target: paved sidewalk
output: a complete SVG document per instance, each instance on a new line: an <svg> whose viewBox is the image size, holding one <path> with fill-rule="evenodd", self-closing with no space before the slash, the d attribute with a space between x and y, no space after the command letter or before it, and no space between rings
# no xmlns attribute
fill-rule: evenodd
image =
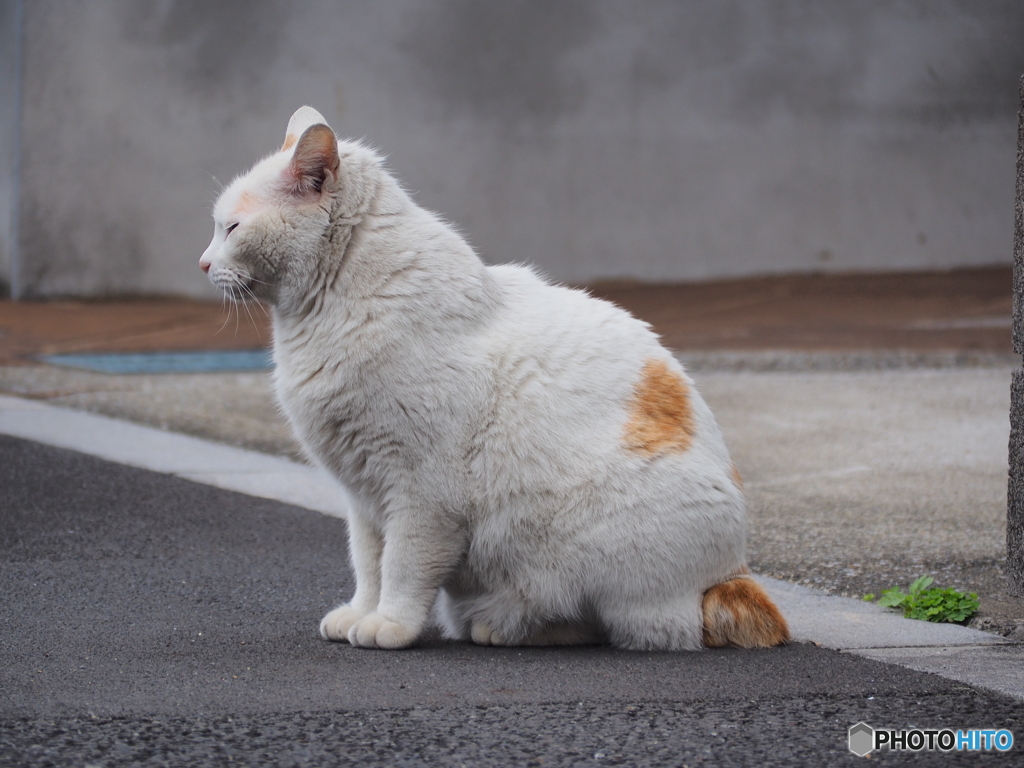
<svg viewBox="0 0 1024 768"><path fill-rule="evenodd" d="M1003 653L1003 668L1020 668L1020 645L1004 645L991 634L904 620L863 604L768 581L799 637L818 640L759 651L716 649L698 653L634 653L605 648L484 648L427 636L420 647L400 652L374 652L318 638L319 617L354 587L346 559L345 523L335 517L0 434L0 478L8 511L0 520L0 621L6 630L0 634L0 763L7 765L329 765L352 762L377 766L637 765L808 766L855 764L846 742L848 727L859 721L890 728L1018 728L1024 702L978 685L1019 692L1019 679L998 672L987 653ZM922 652L921 643L940 658L955 652L970 663L941 671L954 681L869 658L878 652ZM122 436L137 441L136 461L166 461L173 441L127 429ZM90 440L78 427L103 427L91 416L76 413L62 439ZM180 445L187 455L171 457L179 471L193 474L195 441L185 438ZM943 765L974 765L977 754L943 754ZM19 414L4 410L6 428L15 428ZM48 407L31 425L60 417ZM209 446L201 458L216 461L217 448ZM105 438L102 451L124 451Z"/></svg>

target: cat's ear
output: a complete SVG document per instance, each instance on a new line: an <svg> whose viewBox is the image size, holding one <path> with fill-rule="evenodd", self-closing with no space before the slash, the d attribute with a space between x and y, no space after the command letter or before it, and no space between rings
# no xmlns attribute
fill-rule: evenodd
<svg viewBox="0 0 1024 768"><path fill-rule="evenodd" d="M288 150L296 144L300 136L309 128L314 125L321 124L327 125L326 119L316 110L309 106L302 106L290 118L286 131L286 136L281 151Z"/></svg>
<svg viewBox="0 0 1024 768"><path fill-rule="evenodd" d="M286 170L286 177L291 193L301 197L320 194L325 183L331 184L337 179L340 162L336 135L326 124L320 123L306 128L297 141L292 158Z"/></svg>

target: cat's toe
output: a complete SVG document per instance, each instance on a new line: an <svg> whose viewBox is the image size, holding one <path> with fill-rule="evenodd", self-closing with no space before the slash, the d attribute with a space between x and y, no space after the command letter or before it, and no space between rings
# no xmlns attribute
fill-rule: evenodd
<svg viewBox="0 0 1024 768"><path fill-rule="evenodd" d="M474 643L481 645L504 646L508 644L503 635L491 629L487 624L480 622L475 622L471 628L471 637Z"/></svg>
<svg viewBox="0 0 1024 768"><path fill-rule="evenodd" d="M347 642L349 632L352 626L358 622L365 614L346 604L334 609L324 616L320 624L320 633L323 638L332 641Z"/></svg>
<svg viewBox="0 0 1024 768"><path fill-rule="evenodd" d="M399 623L391 622L386 622L377 630L375 641L378 648L387 649L400 649L407 648L414 644L419 633Z"/></svg>
<svg viewBox="0 0 1024 768"><path fill-rule="evenodd" d="M348 640L354 646L368 648L393 649L401 649L409 647L414 643L418 635L418 631L404 625L390 621L377 612L366 616L360 620L349 629Z"/></svg>

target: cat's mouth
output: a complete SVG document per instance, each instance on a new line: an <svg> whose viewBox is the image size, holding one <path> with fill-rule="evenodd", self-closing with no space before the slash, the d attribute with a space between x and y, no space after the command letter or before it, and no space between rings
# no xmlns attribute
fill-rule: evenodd
<svg viewBox="0 0 1024 768"><path fill-rule="evenodd" d="M260 301L255 290L259 281L247 274L229 268L222 267L211 269L208 274L209 279L216 287L220 289L225 297L233 302L238 303L249 301Z"/></svg>

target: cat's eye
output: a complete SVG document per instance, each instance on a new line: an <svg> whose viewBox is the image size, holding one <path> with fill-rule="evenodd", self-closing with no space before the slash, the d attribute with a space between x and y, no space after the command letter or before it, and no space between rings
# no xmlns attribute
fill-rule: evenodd
<svg viewBox="0 0 1024 768"><path fill-rule="evenodd" d="M239 223L237 222L228 226L225 233L226 235L230 235L232 231L233 231L237 228Z"/></svg>

